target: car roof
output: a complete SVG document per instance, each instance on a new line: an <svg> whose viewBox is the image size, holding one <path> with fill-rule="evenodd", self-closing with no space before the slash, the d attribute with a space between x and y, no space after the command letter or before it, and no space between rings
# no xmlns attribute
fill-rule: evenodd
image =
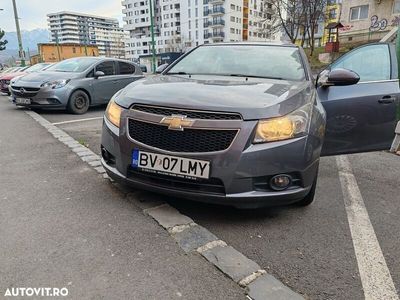
<svg viewBox="0 0 400 300"><path fill-rule="evenodd" d="M94 59L98 61L105 61L109 60L116 61L127 62L132 64L136 64L132 62L131 61L122 59L109 57L91 56L81 56L79 57L74 57L69 59L72 59L76 58L83 59Z"/></svg>

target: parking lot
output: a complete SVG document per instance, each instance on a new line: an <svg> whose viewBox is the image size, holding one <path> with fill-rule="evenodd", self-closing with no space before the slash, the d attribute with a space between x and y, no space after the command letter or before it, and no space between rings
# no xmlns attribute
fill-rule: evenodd
<svg viewBox="0 0 400 300"><path fill-rule="evenodd" d="M396 289L400 291L400 264L399 260L400 246L400 208L399 201L400 157L384 152L374 152L347 156L351 169L343 157L328 157L322 158L315 203L305 208L293 207L272 208L256 210L239 210L234 208L197 203L186 200L168 198L168 202L182 213L188 216L251 259L295 291L310 299L362 299L380 292L381 299L396 299L392 293L384 294L382 284L393 283ZM100 142L102 118L105 106L91 109L86 115L72 115L62 112L36 111L44 118L66 132L76 140L100 155ZM383 255L383 267L378 269L371 259L375 258L382 263L378 258ZM376 280L377 289L372 292L369 278ZM0 96L1 106L11 105L4 96ZM150 193L144 193L146 198L156 197ZM25 118L29 118L22 109L18 109ZM350 174L349 180L343 180L344 176ZM355 181L350 180L354 174Z"/></svg>

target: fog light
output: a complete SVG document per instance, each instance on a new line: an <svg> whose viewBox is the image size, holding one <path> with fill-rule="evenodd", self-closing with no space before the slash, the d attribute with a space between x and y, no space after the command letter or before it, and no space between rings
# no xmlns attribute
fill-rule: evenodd
<svg viewBox="0 0 400 300"><path fill-rule="evenodd" d="M270 184L271 188L277 191L281 191L286 189L291 185L292 181L291 177L288 175L281 174L275 176L270 180Z"/></svg>
<svg viewBox="0 0 400 300"><path fill-rule="evenodd" d="M110 152L106 150L104 146L101 146L101 153L104 160L107 164L115 164L115 158Z"/></svg>

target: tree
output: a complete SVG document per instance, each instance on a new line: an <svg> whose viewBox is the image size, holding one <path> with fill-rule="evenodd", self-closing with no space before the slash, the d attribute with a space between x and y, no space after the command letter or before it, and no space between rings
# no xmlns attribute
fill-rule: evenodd
<svg viewBox="0 0 400 300"><path fill-rule="evenodd" d="M4 37L5 33L4 31L0 29L0 51L2 51L6 49L6 44L9 42L6 40L2 41L3 37Z"/></svg>
<svg viewBox="0 0 400 300"><path fill-rule="evenodd" d="M262 26L267 28L267 35L273 34L277 32L284 32L293 44L298 38L301 26L304 26L304 15L306 9L302 2L308 0L273 0L270 2L264 2L264 12L269 10L272 14L267 14L267 18L261 23L269 23L270 26Z"/></svg>
<svg viewBox="0 0 400 300"><path fill-rule="evenodd" d="M270 11L265 15L268 16L260 21L264 25L261 30L268 35L272 35L278 32L283 32L290 40L293 43L300 38L300 42L301 46L304 46L305 41L308 37L312 55L314 50L315 34L319 22L324 19L325 0L272 0L269 2L265 2L263 11Z"/></svg>
<svg viewBox="0 0 400 300"><path fill-rule="evenodd" d="M321 0L302 0L306 2L307 2L306 16L307 22L307 34L309 38L310 46L310 56L312 56L314 51L315 41L315 34L318 28L318 24L323 21L325 17L324 13L326 2L327 1Z"/></svg>

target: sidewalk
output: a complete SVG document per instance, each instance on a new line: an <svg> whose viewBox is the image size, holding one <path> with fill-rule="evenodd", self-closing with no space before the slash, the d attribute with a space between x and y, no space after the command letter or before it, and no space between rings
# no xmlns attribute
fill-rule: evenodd
<svg viewBox="0 0 400 300"><path fill-rule="evenodd" d="M0 189L0 299L9 287L68 287L70 299L245 299L244 291L198 255L184 253L170 236L150 218L145 216L120 193L85 164L65 146L56 140L31 118L0 97Z"/></svg>

